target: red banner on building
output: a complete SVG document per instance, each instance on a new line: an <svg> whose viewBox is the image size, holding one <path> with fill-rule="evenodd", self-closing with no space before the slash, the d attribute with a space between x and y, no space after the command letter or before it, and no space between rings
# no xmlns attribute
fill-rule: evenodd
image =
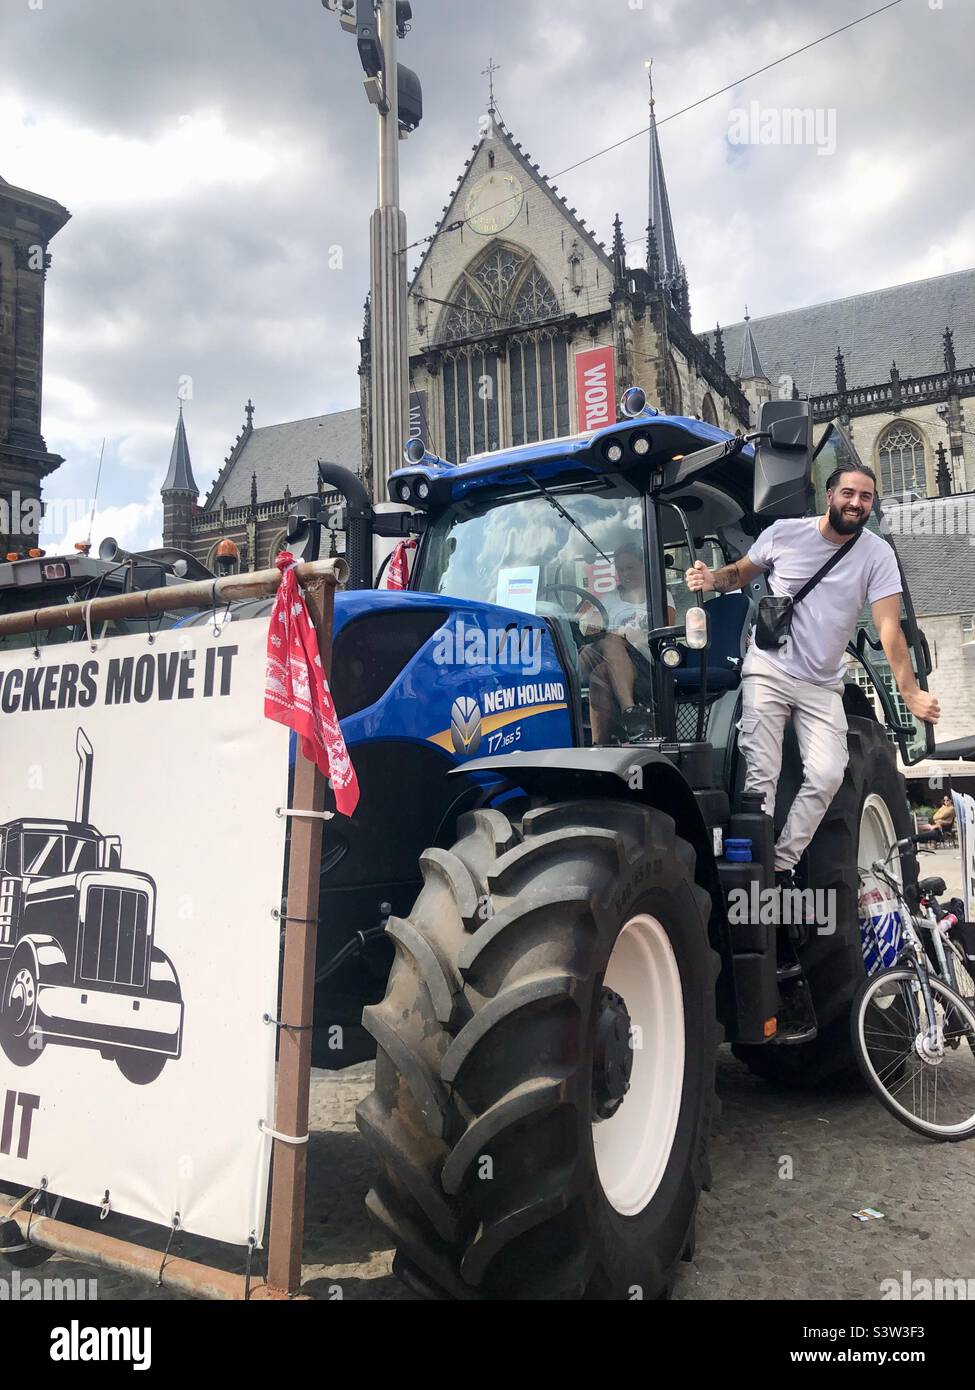
<svg viewBox="0 0 975 1390"><path fill-rule="evenodd" d="M576 353L575 364L578 428L580 433L601 428L616 422L616 396L614 348L610 346L601 346Z"/></svg>

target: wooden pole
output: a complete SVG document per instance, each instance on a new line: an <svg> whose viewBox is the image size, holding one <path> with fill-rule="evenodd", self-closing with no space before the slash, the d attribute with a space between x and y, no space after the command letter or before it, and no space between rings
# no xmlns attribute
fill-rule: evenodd
<svg viewBox="0 0 975 1390"><path fill-rule="evenodd" d="M117 618L141 618L186 609L206 610L236 601L274 595L282 577L276 568L180 585L171 585L109 597L24 611L0 617L0 637L53 628L81 626L90 621L92 629L105 620ZM337 558L298 565L297 579L303 587L318 580L332 586L345 583L349 572L346 560Z"/></svg>
<svg viewBox="0 0 975 1390"><path fill-rule="evenodd" d="M308 1134L309 1102L320 871L323 823L318 816L291 818L282 987L276 1096L275 1131L299 1139ZM270 1293L297 1294L301 1281L308 1144L274 1140L268 1256L268 1286ZM305 587L305 596L316 631L326 680L330 673L334 586L319 581ZM320 812L324 807L325 779L316 764L302 756L299 739L290 809Z"/></svg>

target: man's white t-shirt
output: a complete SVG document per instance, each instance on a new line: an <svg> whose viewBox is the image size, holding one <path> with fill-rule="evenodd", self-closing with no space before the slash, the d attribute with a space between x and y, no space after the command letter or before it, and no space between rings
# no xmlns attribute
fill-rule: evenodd
<svg viewBox="0 0 975 1390"><path fill-rule="evenodd" d="M890 544L872 532L864 529L849 555L845 555L794 610L789 644L777 650L757 650L753 644L748 651L800 680L832 688L843 683L844 653L865 605L903 591L895 553ZM836 545L822 536L817 518L779 520L763 532L748 551L748 558L767 572L769 587L774 595L795 595L836 551Z"/></svg>
<svg viewBox="0 0 975 1390"><path fill-rule="evenodd" d="M627 635L633 643L648 651L648 640L645 635L649 630L649 619L647 601L645 597L634 601L624 599L617 588L599 596L601 602L607 613L609 631ZM666 597L668 608L676 608L672 593L668 590Z"/></svg>

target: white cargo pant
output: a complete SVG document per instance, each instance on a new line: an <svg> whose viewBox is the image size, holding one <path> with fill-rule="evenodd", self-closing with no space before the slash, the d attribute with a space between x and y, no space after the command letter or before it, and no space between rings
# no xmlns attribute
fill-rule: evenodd
<svg viewBox="0 0 975 1390"><path fill-rule="evenodd" d="M763 793L766 813L774 814L776 787L780 775L786 722L791 719L796 732L804 769L804 778L775 846L775 870L792 869L811 840L842 781L848 760L847 723L840 690L803 681L784 672L754 649L750 649L743 667L743 703L739 744L748 766L743 790Z"/></svg>

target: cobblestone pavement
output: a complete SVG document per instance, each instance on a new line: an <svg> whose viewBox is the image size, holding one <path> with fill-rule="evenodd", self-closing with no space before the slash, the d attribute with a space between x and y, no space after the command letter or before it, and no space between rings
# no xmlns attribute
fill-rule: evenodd
<svg viewBox="0 0 975 1390"><path fill-rule="evenodd" d="M718 1092L724 1108L712 1143L713 1189L702 1196L694 1261L681 1267L675 1299L872 1299L880 1297L882 1279L903 1277L975 1279L975 1145L933 1145L902 1128L861 1089L845 1085L811 1095L786 1091L756 1079L723 1048L718 1066ZM371 1065L344 1073L314 1073L304 1277L306 1292L317 1298L411 1299L390 1272L391 1254L365 1212L363 1202L373 1168L372 1159L354 1126L354 1103L371 1088ZM118 1274L56 1260L37 1273L97 1279L101 1299L170 1298L174 1296ZM240 1270L240 1254L186 1237L179 1253ZM112 1233L154 1244L159 1232L120 1220ZM884 1220L861 1224L851 1214L865 1205L884 1212Z"/></svg>
<svg viewBox="0 0 975 1390"><path fill-rule="evenodd" d="M935 1145L905 1130L859 1087L849 1084L813 1093L791 1092L755 1078L723 1048L718 1061L718 1093L724 1109L712 1143L713 1189L701 1197L695 1258L681 1268L675 1299L877 1299L885 1278L975 1279L975 1144ZM316 1298L411 1299L391 1273L391 1253L362 1207L374 1164L354 1125L354 1104L372 1087L370 1063L341 1073L313 1072L304 1276L304 1290ZM57 1259L37 1273L97 1279L101 1299L170 1298L174 1296L116 1274ZM178 1253L240 1271L240 1253L185 1237ZM111 1233L155 1245L159 1230L120 1220ZM924 857L922 873L954 878L946 855ZM866 1205L879 1209L885 1219L861 1225L851 1214Z"/></svg>

